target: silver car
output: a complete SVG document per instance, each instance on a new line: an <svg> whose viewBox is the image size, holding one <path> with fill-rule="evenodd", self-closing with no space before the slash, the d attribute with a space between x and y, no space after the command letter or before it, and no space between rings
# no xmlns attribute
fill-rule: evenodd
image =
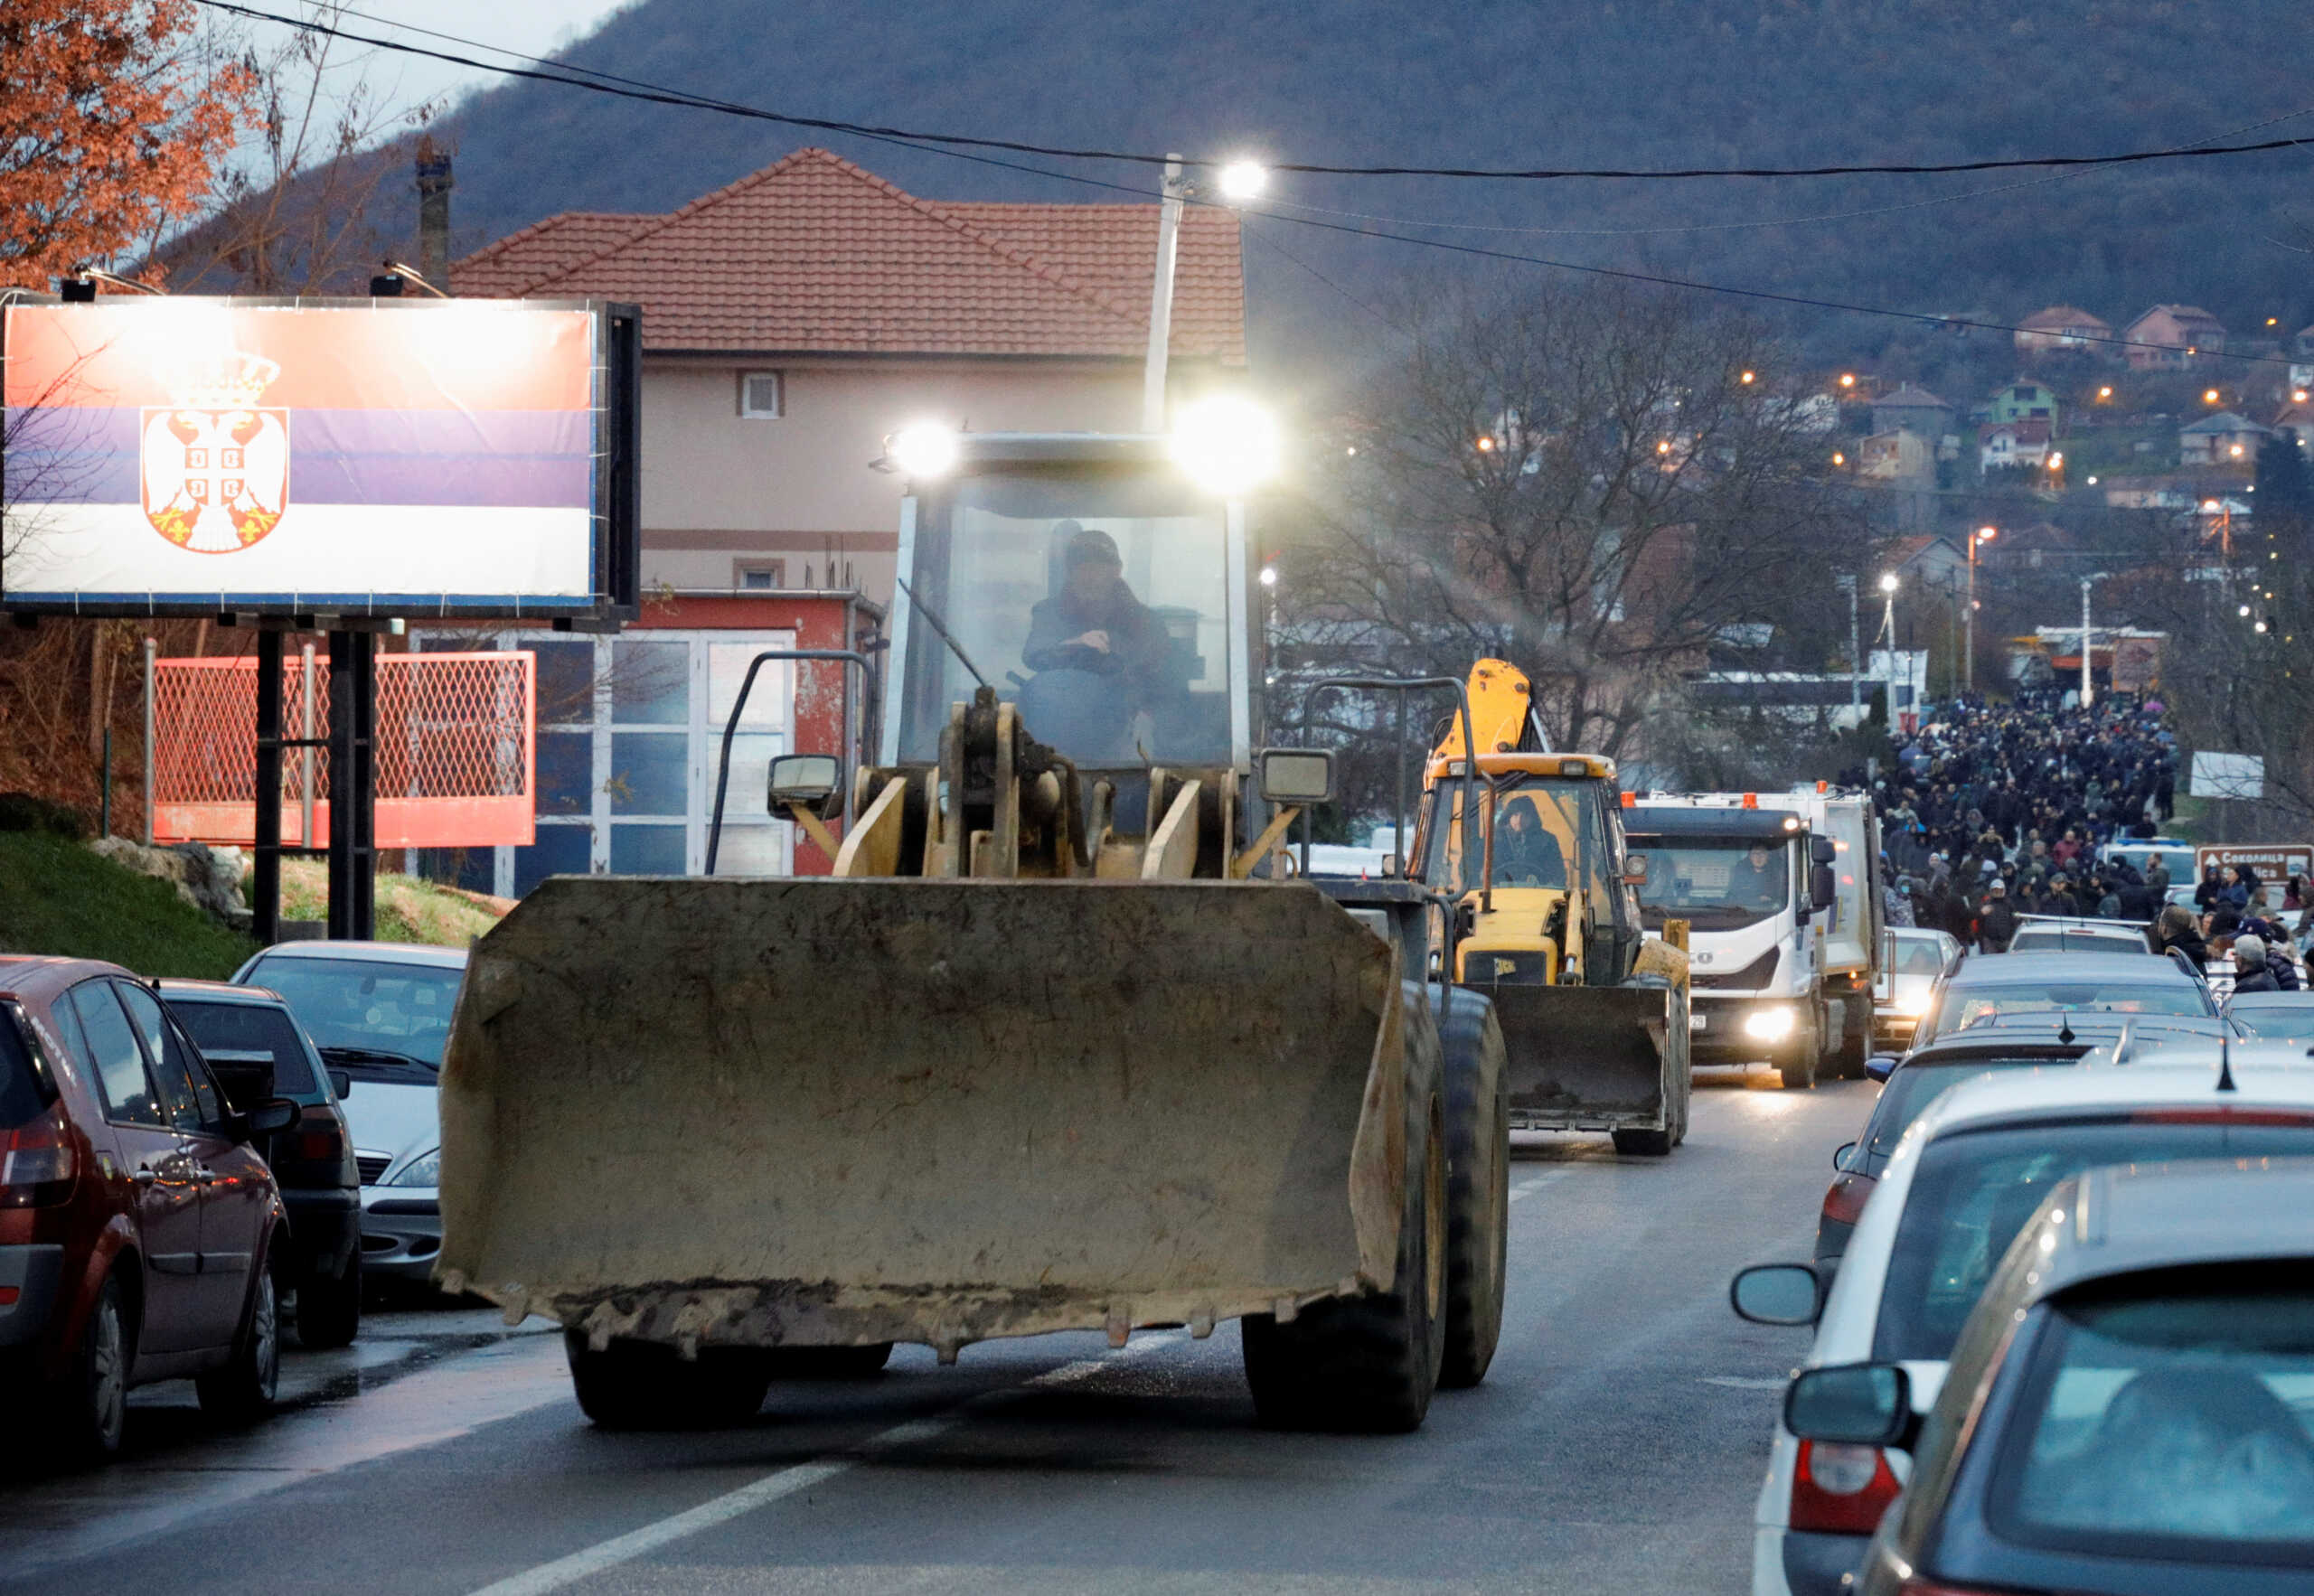
<svg viewBox="0 0 2314 1596"><path fill-rule="evenodd" d="M1873 1035L1876 1051L1901 1050L1907 1047L1921 1016L1927 1011L1937 981L1959 965L1964 951L1960 942L1947 932L1924 928L1893 927L1886 930L1880 972L1875 982Z"/></svg>
<svg viewBox="0 0 2314 1596"><path fill-rule="evenodd" d="M352 1133L361 1183L362 1271L367 1279L428 1280L440 1249L438 1071L467 957L464 950L400 943L315 941L276 944L255 956L233 976L235 983L260 985L278 992L313 1037L326 1064L351 1081L342 1105Z"/></svg>

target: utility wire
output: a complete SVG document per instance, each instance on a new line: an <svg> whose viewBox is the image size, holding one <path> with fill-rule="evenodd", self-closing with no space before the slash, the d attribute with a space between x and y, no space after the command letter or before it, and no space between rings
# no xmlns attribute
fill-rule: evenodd
<svg viewBox="0 0 2314 1596"><path fill-rule="evenodd" d="M1020 163L951 146L971 145L1030 154L1139 160L1143 157L1054 149L989 140L971 139L790 117L575 67L545 71L503 66L348 32L221 0L195 0L209 8L389 50L418 54L503 75L555 83L682 108L709 109L785 124L843 132L880 143L1152 200L1168 198L1162 191ZM1905 311L1563 260L1270 211L1255 211L1289 224L1354 237L1376 239L1468 257L1520 264L1699 293L1901 321L1942 331L1958 329L2011 333L2031 331L2011 324ZM2176 352L2174 346L2120 337L2075 333L2076 340L2122 349L2147 348ZM2290 364L2288 357L2231 354L2211 350L2210 356L2250 363ZM2314 144L2313 137L2242 146L2199 146L2205 153ZM1215 209L1241 209L1189 195L1182 202ZM1336 170L1306 166L1273 166L1271 170ZM2148 157L2194 151L2147 152ZM602 82L569 74L588 71Z"/></svg>
<svg viewBox="0 0 2314 1596"><path fill-rule="evenodd" d="M2314 136L2226 145L2203 144L2093 155L2045 155L1946 162L1848 164L1781 167L1594 168L1501 168L1349 164L1302 162L1266 162L1271 171L1324 175L1425 177L1488 180L1671 180L1933 174L2035 168L2110 166L2186 158L2227 156L2314 146ZM697 108L816 130L1057 158L1114 161L1162 167L1175 156L1108 149L1051 146L800 116L654 87L556 61L550 71L503 65L395 40L361 34L321 22L221 0L195 0L210 10L507 76L560 83L611 96ZM1230 164L1225 156L1177 157L1183 166L1210 168ZM456 41L471 48L495 50L464 39ZM496 51L520 60L519 52Z"/></svg>

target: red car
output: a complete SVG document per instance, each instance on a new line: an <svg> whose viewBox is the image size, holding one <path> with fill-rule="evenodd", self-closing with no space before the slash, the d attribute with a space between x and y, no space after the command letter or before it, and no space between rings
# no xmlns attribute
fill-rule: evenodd
<svg viewBox="0 0 2314 1596"><path fill-rule="evenodd" d="M233 1113L193 1047L149 987L117 966L93 961L0 956L0 1386L19 1413L29 1404L48 1422L27 1428L72 1460L102 1460L119 1448L128 1387L165 1378L194 1377L202 1407L232 1419L258 1415L272 1404L278 1367L277 1270L287 1254L287 1220L273 1176L251 1142L288 1127L301 1113L295 1102L271 1098L244 1114Z"/></svg>

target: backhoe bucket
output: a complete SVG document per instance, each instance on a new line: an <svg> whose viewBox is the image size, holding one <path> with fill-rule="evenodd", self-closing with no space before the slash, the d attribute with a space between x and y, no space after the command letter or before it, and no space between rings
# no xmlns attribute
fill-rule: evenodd
<svg viewBox="0 0 2314 1596"><path fill-rule="evenodd" d="M1688 1070L1685 993L1668 984L1605 988L1510 984L1484 988L1494 1000L1507 1050L1509 1106L1516 1128L1572 1130L1665 1129L1671 1080Z"/></svg>
<svg viewBox="0 0 2314 1596"><path fill-rule="evenodd" d="M986 1337L1225 1319L1390 1284L1404 1174L1404 1027L1429 1024L1426 1008L1405 1002L1392 948L1308 885L1190 880L1166 882L562 878L541 886L475 947L443 1070L442 1280L589 1333L691 1346L928 1342L944 1352Z"/></svg>

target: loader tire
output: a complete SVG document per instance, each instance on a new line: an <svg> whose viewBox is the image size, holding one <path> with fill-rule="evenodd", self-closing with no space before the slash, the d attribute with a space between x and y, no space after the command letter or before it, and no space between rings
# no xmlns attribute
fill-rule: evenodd
<svg viewBox="0 0 2314 1596"><path fill-rule="evenodd" d="M767 1355L773 1378L782 1380L834 1381L868 1379L881 1374L893 1350L892 1342L858 1346L785 1347L774 1349Z"/></svg>
<svg viewBox="0 0 2314 1596"><path fill-rule="evenodd" d="M1403 1433L1420 1427L1439 1379L1444 1350L1448 1163L1438 1042L1422 988L1412 987L1406 998L1406 1169L1394 1279L1390 1291L1329 1299L1303 1309L1286 1323L1269 1314L1247 1315L1241 1323L1245 1366L1259 1422L1271 1428L1357 1433Z"/></svg>
<svg viewBox="0 0 2314 1596"><path fill-rule="evenodd" d="M1446 1317L1440 1386L1452 1389L1472 1387L1482 1381L1499 1343L1507 1276L1509 1141L1506 1047L1491 1003L1474 993L1456 990L1448 1001L1440 1028L1444 1071L1448 1177Z"/></svg>
<svg viewBox="0 0 2314 1596"><path fill-rule="evenodd" d="M758 1351L722 1348L702 1349L695 1360L684 1361L673 1347L616 1339L601 1351L590 1350L584 1334L566 1331L565 1345L578 1403L592 1423L607 1430L693 1430L742 1424L760 1411L773 1376L772 1361Z"/></svg>

